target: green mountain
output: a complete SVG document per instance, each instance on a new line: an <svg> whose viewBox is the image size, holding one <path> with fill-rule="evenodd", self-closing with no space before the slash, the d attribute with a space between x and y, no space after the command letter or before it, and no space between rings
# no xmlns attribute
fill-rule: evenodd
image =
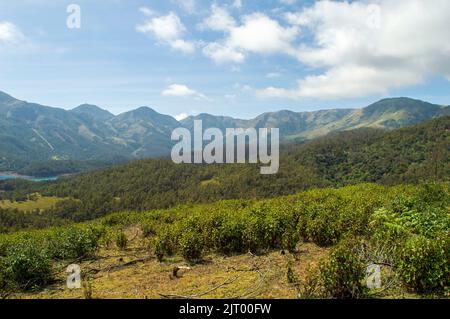
<svg viewBox="0 0 450 319"><path fill-rule="evenodd" d="M406 98L385 99L362 109L336 109L311 112L294 112L285 110L263 114L253 119L247 120L204 114L188 118L179 122L170 116L161 114L148 107L143 107L116 116L94 105L84 104L69 111L18 100L0 91L0 170L9 170L26 172L32 174L36 165L40 167L39 172L51 172L54 167L58 167L54 174L69 173L84 169L86 165L73 163L89 161L95 162L94 167L98 167L99 163L114 163L127 160L166 156L170 153L173 143L170 139L171 133L174 129L181 126L192 129L194 120L199 119L203 120L203 127L216 127L223 130L230 127L256 128L267 127L279 127L282 141L307 140L331 133L359 128L371 128L392 129L421 122L441 116L450 114L450 108Z"/></svg>
<svg viewBox="0 0 450 319"><path fill-rule="evenodd" d="M80 115L90 118L94 120L105 121L107 121L115 117L114 116L114 115L107 111L102 109L99 107L95 105L87 104L83 104L71 110L71 112Z"/></svg>
<svg viewBox="0 0 450 319"><path fill-rule="evenodd" d="M382 100L362 109L338 109L324 110L312 112L294 112L286 110L275 112L265 113L251 120L243 120L226 117L214 116L207 114L201 114L195 117L191 116L182 121L183 125L190 128L193 126L193 120L203 119L204 127L206 122L218 128L229 127L259 128L264 127L271 128L278 127L280 130L280 136L285 140L289 140L296 139L305 140L323 136L329 133L365 127L372 128L389 129L393 129L422 122L427 120L445 115L450 115L450 107L437 105L408 98L393 98Z"/></svg>
<svg viewBox="0 0 450 319"><path fill-rule="evenodd" d="M314 187L342 186L368 182L385 184L414 183L428 180L449 181L450 171L450 115L424 123L389 131L367 128L335 133L307 142L286 144L282 146L280 160L280 171L274 175L261 175L257 164L178 165L167 159L152 159L137 161L75 176L44 185L13 181L0 183L0 190L17 189L11 193L0 193L0 197L7 196L22 198L27 194L38 192L45 195L76 199L61 202L52 213L56 216L78 220L94 218L114 211L145 210L170 207L181 203L212 202L225 199L260 198L291 194Z"/></svg>

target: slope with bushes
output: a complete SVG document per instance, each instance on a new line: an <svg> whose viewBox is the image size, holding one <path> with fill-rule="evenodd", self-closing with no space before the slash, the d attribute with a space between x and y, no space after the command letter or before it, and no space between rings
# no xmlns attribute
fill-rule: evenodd
<svg viewBox="0 0 450 319"><path fill-rule="evenodd" d="M133 250L130 256L139 252L141 257L134 262L171 265L178 255L194 268L208 258L227 258L248 253L254 256L264 256L276 250L287 256L292 256L286 270L290 287L303 297L330 297L334 298L383 297L387 293L412 292L417 295L432 294L444 297L450 283L450 195L449 184L433 184L386 186L364 184L336 189L315 189L289 196L263 200L234 200L201 205L184 205L166 210L116 213L88 223L49 229L14 233L0 236L0 276L4 292L15 293L46 287L57 278L55 270L73 260L96 260L96 256L115 247L121 251ZM307 242L325 248L329 251L322 260L317 260L306 276L298 279L295 272L296 257ZM384 289L368 291L365 282L365 270L369 264L379 264L383 269ZM136 263L126 262L114 267L125 268ZM132 235L125 235L129 228L135 229ZM127 284L123 282L115 282L119 287ZM147 281L150 291L152 283Z"/></svg>

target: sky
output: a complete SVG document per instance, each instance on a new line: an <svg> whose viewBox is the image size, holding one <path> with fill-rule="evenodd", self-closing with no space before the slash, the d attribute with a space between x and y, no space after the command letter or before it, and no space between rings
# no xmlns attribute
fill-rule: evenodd
<svg viewBox="0 0 450 319"><path fill-rule="evenodd" d="M364 107L382 98L406 96L444 105L450 104L450 0L389 0L333 1L277 0L229 0L217 1L195 0L14 0L0 0L0 90L22 100L68 109L84 103L95 104L116 114L147 105L160 113L169 114L179 119L200 113L208 113L249 119L265 112L287 109L295 111L311 111L320 109Z"/></svg>

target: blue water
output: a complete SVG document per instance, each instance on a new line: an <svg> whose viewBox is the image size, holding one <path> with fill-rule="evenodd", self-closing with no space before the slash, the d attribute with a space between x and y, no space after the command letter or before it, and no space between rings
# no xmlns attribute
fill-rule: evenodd
<svg viewBox="0 0 450 319"><path fill-rule="evenodd" d="M22 179L35 182L39 182L54 181L58 179L58 177L34 177L30 176L12 175L6 175L0 174L0 181L6 180L17 179Z"/></svg>

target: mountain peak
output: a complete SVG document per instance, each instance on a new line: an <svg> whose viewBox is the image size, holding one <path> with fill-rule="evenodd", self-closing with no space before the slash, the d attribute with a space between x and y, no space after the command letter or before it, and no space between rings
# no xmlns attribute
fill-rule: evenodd
<svg viewBox="0 0 450 319"><path fill-rule="evenodd" d="M78 114L84 115L88 115L94 118L94 119L105 120L109 119L114 117L114 115L107 111L95 105L87 104L83 104L71 110L71 112Z"/></svg>

